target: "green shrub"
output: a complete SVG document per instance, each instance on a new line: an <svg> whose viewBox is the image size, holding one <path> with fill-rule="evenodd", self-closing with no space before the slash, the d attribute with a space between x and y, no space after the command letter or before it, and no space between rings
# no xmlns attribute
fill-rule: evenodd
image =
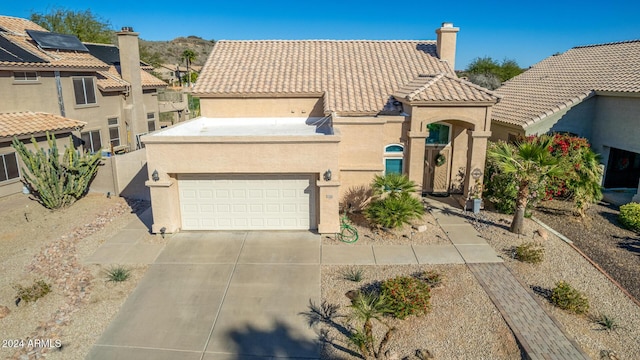
<svg viewBox="0 0 640 360"><path fill-rule="evenodd" d="M376 226L393 229L409 223L411 220L419 218L424 214L424 208L422 202L417 198L408 193L404 193L398 196L390 196L385 198L372 201L368 207L364 211L365 216L370 222Z"/></svg>
<svg viewBox="0 0 640 360"><path fill-rule="evenodd" d="M520 261L528 263L535 264L542 262L544 257L544 248L541 244L533 242L527 242L520 245L515 248L515 258Z"/></svg>
<svg viewBox="0 0 640 360"><path fill-rule="evenodd" d="M381 284L381 292L382 296L387 302L392 315L399 319L404 319L409 316L414 315L418 316L426 314L430 308L430 286L425 282L412 276L400 276L395 278L386 280Z"/></svg>
<svg viewBox="0 0 640 360"><path fill-rule="evenodd" d="M110 268L106 270L107 281L116 282L122 282L127 280L130 276L130 270L124 267L120 266L116 266Z"/></svg>
<svg viewBox="0 0 640 360"><path fill-rule="evenodd" d="M17 292L16 298L25 301L26 303L38 300L38 299L43 297L51 291L50 285L43 280L39 280L34 282L34 284L28 287L24 287L19 284L12 286Z"/></svg>
<svg viewBox="0 0 640 360"><path fill-rule="evenodd" d="M620 209L619 219L622 224L626 227L632 230L640 232L640 203L633 202L621 206Z"/></svg>
<svg viewBox="0 0 640 360"><path fill-rule="evenodd" d="M589 308L589 303L587 297L582 293L574 288L569 284L563 281L559 281L556 286L552 291L550 301L556 306L564 310L566 310L576 314L584 314L588 312Z"/></svg>

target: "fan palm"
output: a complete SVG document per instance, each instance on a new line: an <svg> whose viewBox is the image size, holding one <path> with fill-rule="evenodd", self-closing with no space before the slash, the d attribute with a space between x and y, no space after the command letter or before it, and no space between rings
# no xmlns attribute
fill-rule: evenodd
<svg viewBox="0 0 640 360"><path fill-rule="evenodd" d="M378 197L398 197L404 193L415 193L417 185L405 175L397 173L390 173L383 176L379 175L375 176L372 184L373 194Z"/></svg>
<svg viewBox="0 0 640 360"><path fill-rule="evenodd" d="M190 66L195 58L196 58L196 54L193 50L187 49L182 52L181 57L182 61L186 61L187 73L187 78L188 86L190 89L191 85L191 79Z"/></svg>
<svg viewBox="0 0 640 360"><path fill-rule="evenodd" d="M515 213L510 228L511 232L521 234L523 230L525 212L527 204L532 194L532 190L537 188L539 184L545 181L548 177L558 175L564 172L562 167L558 165L557 159L553 157L549 150L553 143L551 138L547 136L542 136L532 141L520 142L513 146L503 142L499 143L496 147L489 150L487 155L491 159L495 161L500 170L506 174L513 174L516 180L518 187L515 208Z"/></svg>

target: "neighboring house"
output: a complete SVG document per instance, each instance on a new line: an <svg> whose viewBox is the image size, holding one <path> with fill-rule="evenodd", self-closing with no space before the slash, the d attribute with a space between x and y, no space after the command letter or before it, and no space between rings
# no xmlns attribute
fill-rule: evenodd
<svg viewBox="0 0 640 360"><path fill-rule="evenodd" d="M10 121L31 121L33 125L31 134L41 137L42 130L57 129L48 125L43 127L41 120L44 116L51 122L59 121L64 122L74 121L81 126L75 126L71 132L88 151L95 152L101 149L106 152L130 151L140 147L139 136L158 129L158 116L157 90L167 85L140 68L138 45L138 34L127 28L118 33L119 49L109 45L83 44L75 36L52 33L29 20L0 15L0 118L3 123ZM15 181L0 181L0 196L14 193L22 189ZM13 154L10 142L3 140L0 144L0 154ZM29 133L20 132L15 135L30 137ZM100 60L105 54L110 54L109 60ZM40 115L25 118L24 113ZM2 135L11 137L10 131Z"/></svg>
<svg viewBox="0 0 640 360"><path fill-rule="evenodd" d="M200 75L193 92L200 100L202 117L164 129L143 138L146 147L155 232L172 232L182 229L315 229L322 234L339 232L339 207L358 206L375 174L403 172L426 193L467 193L475 184L474 176L481 178L489 135L491 107L499 100L492 92L457 78L454 72L457 28L446 22L437 31L437 41L340 41L318 40L290 41L218 41Z"/></svg>
<svg viewBox="0 0 640 360"><path fill-rule="evenodd" d="M172 86L178 86L180 83L180 78L184 77L187 73L187 67L183 65L175 64L162 64L153 70L160 77L167 82ZM192 65L188 68L190 72L199 74L202 70L202 66L196 65ZM186 82L184 85L186 86Z"/></svg>
<svg viewBox="0 0 640 360"><path fill-rule="evenodd" d="M0 197L19 192L22 188L21 178L22 178L20 167L21 161L18 155L11 146L12 139L16 137L25 143L28 149L35 150L30 141L33 136L40 142L46 143L46 133L54 135L56 139L61 139L60 145L68 145L67 139L71 134L80 132L86 123L46 113L38 112L18 112L14 113L0 113Z"/></svg>
<svg viewBox="0 0 640 360"><path fill-rule="evenodd" d="M531 135L547 133L568 133L587 138L595 152L599 153L605 166L603 186L607 188L640 188L640 40L575 47L561 54L554 55L542 61L523 73L508 81L496 91L503 98L493 109L491 130L493 139L513 140L517 135ZM635 201L640 201L640 194L636 194Z"/></svg>

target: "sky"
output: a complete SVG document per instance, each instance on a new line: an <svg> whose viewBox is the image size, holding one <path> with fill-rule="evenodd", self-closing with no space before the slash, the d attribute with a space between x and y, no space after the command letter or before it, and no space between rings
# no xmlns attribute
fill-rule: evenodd
<svg viewBox="0 0 640 360"><path fill-rule="evenodd" d="M144 40L171 40L177 37L194 35L209 40L313 39L436 40L435 30L444 22L451 22L459 29L457 47L456 69L462 70L475 58L489 56L497 60L514 59L521 67L526 68L552 55L577 46L640 39L640 0L579 1L569 0L508 1L396 1L362 0L286 1L257 1L253 0L233 1L164 1L102 1L44 0L16 1L2 0L0 4L0 15L28 18L32 12L45 13L57 7L78 11L90 10L102 20L108 22L115 30L130 25Z"/></svg>

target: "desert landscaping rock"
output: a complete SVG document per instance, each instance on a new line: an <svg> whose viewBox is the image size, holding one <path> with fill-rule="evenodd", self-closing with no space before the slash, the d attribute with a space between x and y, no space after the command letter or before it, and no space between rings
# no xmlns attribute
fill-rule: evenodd
<svg viewBox="0 0 640 360"><path fill-rule="evenodd" d="M522 236L510 233L508 227L512 216L485 211L478 215L477 221L472 222L482 236L504 260L504 264L533 292L546 311L558 321L570 337L593 359L599 359L602 351L614 351L620 359L640 359L640 320L640 308L600 272L568 244L552 234L548 234L548 240L543 242L545 251L542 263L536 265L519 262L513 258L513 248L526 242L540 240L540 236L535 234L541 227L530 219L525 219L525 232ZM545 296L560 280L566 281L574 287L587 295L590 303L590 314L585 316L575 315L554 307ZM603 314L615 319L619 327L612 331L605 331L602 326L595 324L590 318ZM559 222L571 221L561 216L557 216Z"/></svg>
<svg viewBox="0 0 640 360"><path fill-rule="evenodd" d="M3 201L11 202L12 206L2 211L3 221L0 227L0 255L3 276L0 282L0 302L13 303L15 291L11 288L12 284L29 284L37 280L43 280L51 285L52 292L32 303L20 302L0 323L0 338L25 340L25 346L0 349L0 357L12 359L36 359L45 357L49 359L83 359L135 284L123 285L122 290L103 289L102 267L82 264L81 259L94 250L112 234L136 217L136 212L149 205L142 202L128 202L119 198L108 199L102 195L90 194L69 208L51 212L20 194L0 199L0 209ZM104 292L111 292L116 301L106 301ZM145 268L134 271L135 279L140 277ZM105 303L110 311L98 312Z"/></svg>

